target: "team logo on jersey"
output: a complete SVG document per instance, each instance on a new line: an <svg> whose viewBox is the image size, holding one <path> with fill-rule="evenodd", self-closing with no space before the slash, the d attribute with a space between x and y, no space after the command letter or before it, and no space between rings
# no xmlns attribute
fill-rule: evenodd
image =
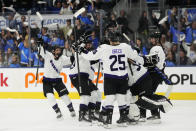
<svg viewBox="0 0 196 131"><path fill-rule="evenodd" d="M50 60L51 65L56 72L60 74L59 70L57 69L52 60Z"/></svg>

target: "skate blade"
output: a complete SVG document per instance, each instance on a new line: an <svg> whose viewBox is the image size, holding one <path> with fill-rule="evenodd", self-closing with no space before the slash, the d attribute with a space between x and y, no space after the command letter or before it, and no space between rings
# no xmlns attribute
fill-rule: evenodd
<svg viewBox="0 0 196 131"><path fill-rule="evenodd" d="M102 126L106 129L112 129L112 125L110 124L106 124L108 125L104 125Z"/></svg>
<svg viewBox="0 0 196 131"><path fill-rule="evenodd" d="M137 122L128 122L128 125L137 125L139 123Z"/></svg>
<svg viewBox="0 0 196 131"><path fill-rule="evenodd" d="M137 121L143 123L147 121L147 119L145 118L141 118Z"/></svg>
<svg viewBox="0 0 196 131"><path fill-rule="evenodd" d="M59 121L63 121L65 119L62 117L56 119Z"/></svg>
<svg viewBox="0 0 196 131"><path fill-rule="evenodd" d="M117 126L120 127L127 127L128 125L128 123L117 123Z"/></svg>
<svg viewBox="0 0 196 131"><path fill-rule="evenodd" d="M147 119L148 123L155 124L161 124L161 120L159 119L155 119L157 120L148 120Z"/></svg>

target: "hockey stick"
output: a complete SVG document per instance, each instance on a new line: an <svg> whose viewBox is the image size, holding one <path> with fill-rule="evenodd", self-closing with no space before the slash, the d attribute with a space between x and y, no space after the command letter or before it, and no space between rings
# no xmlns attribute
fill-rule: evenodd
<svg viewBox="0 0 196 131"><path fill-rule="evenodd" d="M128 58L129 67L132 75L133 77L133 73L132 69L131 64L133 60L129 59ZM131 45L131 41L129 37L124 33L123 34L123 35L127 40L128 41L130 42Z"/></svg>
<svg viewBox="0 0 196 131"><path fill-rule="evenodd" d="M85 8L82 8L76 12L73 17L74 31L75 45L77 41L76 34L76 26L75 21L77 17L85 11ZM76 59L77 65L78 75L78 79L79 93L81 93L82 92L81 87L81 81L80 74L79 61L78 51L76 51Z"/></svg>
<svg viewBox="0 0 196 131"><path fill-rule="evenodd" d="M36 80L35 87L37 87L38 74L39 70L39 66L40 56L39 58L41 48L39 43L38 56L38 65L36 71ZM41 30L43 27L43 18L39 12L36 12L36 15L40 18L41 22Z"/></svg>

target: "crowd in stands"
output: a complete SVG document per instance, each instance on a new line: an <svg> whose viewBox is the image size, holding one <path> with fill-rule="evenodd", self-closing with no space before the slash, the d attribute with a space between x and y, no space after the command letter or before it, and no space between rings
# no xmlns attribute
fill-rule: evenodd
<svg viewBox="0 0 196 131"><path fill-rule="evenodd" d="M141 16L138 22L139 22L138 31L140 37L141 35L141 38L148 38L150 33L149 32L149 19L151 19L154 26L156 26L156 31L160 32L161 36L160 37L160 41L159 41L163 47L165 51L167 59L166 60L166 66L187 66L196 65L196 9L182 9L178 9L175 7L171 8L173 9L167 10L167 11L166 15L157 17L155 13L150 17L147 17L147 12L143 11ZM146 43L140 44L139 44L141 49L142 48L143 54L147 53L150 47L150 42L144 42ZM138 38L136 44L141 43L141 39ZM141 47L141 45L143 45L143 47Z"/></svg>
<svg viewBox="0 0 196 131"><path fill-rule="evenodd" d="M20 12L21 10L15 8L16 12L9 12L4 8L2 8L2 14L6 21L6 25L11 29L15 29L19 32L13 32L6 29L1 29L0 40L0 67L36 67L38 66L43 67L45 60L38 55L37 40L41 37L44 42L52 46L57 45L63 47L63 54L69 56L73 55L70 48L71 44L75 41L74 34L76 31L76 38L78 38L87 31L91 31L91 36L88 38L91 42L90 48L95 49L99 46L99 44L106 41L107 33L108 30L116 30L121 33L131 34L135 33L129 27L129 23L125 10L121 10L119 15L115 14L112 9L119 0L79 0L81 1L73 0L54 0L54 6L47 6L43 8L35 7L31 8L32 12L41 11L44 13L43 9L59 15L71 15L84 6L86 8L86 12L82 13L76 20L76 27L74 30L71 18L66 20L66 24L62 27L57 26L57 30L51 34L48 33L49 28L45 27L41 29L37 26L37 23L33 23L36 27L31 29L31 36L29 39L29 27L28 27L26 15L21 15L20 20L16 19L17 15L16 11ZM139 25L137 31L139 35L132 44L136 47L139 48L142 55L147 55L151 47L151 41L148 40L150 35L149 26L149 19L152 19L153 24L158 28L155 30L161 32L161 36L160 41L165 51L167 59L166 60L166 66L179 66L196 65L196 18L194 15L196 10L184 10L180 12L180 18L176 7L171 8L173 9L168 10L166 14L158 18L153 13L151 17L147 16L147 11L143 11L141 16L138 20ZM164 22L158 23L166 16L168 16ZM123 42L127 41L122 37ZM181 41L177 38L183 39Z"/></svg>

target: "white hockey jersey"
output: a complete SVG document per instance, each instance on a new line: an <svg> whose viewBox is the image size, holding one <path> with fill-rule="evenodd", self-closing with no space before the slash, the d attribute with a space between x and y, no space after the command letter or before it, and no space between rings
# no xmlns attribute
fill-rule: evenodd
<svg viewBox="0 0 196 131"><path fill-rule="evenodd" d="M135 62L129 66L128 67L128 74L129 78L128 85L130 86L134 84L135 83L147 73L147 69L143 66L144 62L143 58L140 56L138 54L136 50L134 50L134 52L137 57L133 60Z"/></svg>
<svg viewBox="0 0 196 131"><path fill-rule="evenodd" d="M149 56L150 55L157 54L159 58L159 62L155 65L161 70L164 68L165 58L166 57L162 47L160 46L153 46L150 50Z"/></svg>
<svg viewBox="0 0 196 131"><path fill-rule="evenodd" d="M83 56L78 54L79 60L80 73L87 74L89 74L89 71L91 71L91 66L89 60L83 58ZM72 76L78 74L78 68L76 58L76 52L75 55L75 61L73 65L71 66L70 71L70 76Z"/></svg>
<svg viewBox="0 0 196 131"><path fill-rule="evenodd" d="M47 51L44 52L43 46L42 48L41 46L40 54L44 59L45 60L44 67L44 76L47 78L61 78L60 73L63 67L63 66L68 65L72 64L71 63L70 58L66 56L63 56L63 55L57 60L54 59L54 55L51 53Z"/></svg>
<svg viewBox="0 0 196 131"><path fill-rule="evenodd" d="M95 50L87 53L87 54L82 53L81 55L86 59L91 60L101 60L103 63L103 69L104 77L120 78L123 77L128 76L127 68L128 64L127 60L128 58L132 59L136 59L137 55L136 57L134 53L133 54L133 49L128 45L125 43L120 43L120 44L115 46L109 45L105 45L107 44L102 45Z"/></svg>

